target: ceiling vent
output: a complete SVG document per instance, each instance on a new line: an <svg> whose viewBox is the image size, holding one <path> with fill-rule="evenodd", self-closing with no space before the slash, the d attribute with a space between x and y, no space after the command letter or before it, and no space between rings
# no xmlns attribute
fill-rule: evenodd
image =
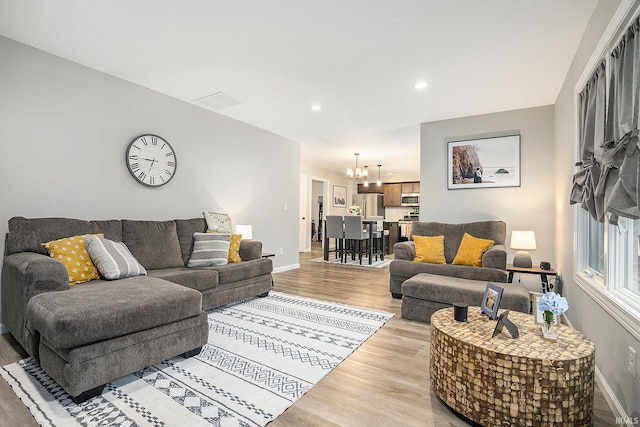
<svg viewBox="0 0 640 427"><path fill-rule="evenodd" d="M242 103L243 102L232 97L224 92L220 91L215 93L196 100L196 102L209 106L216 110L219 110L234 106Z"/></svg>

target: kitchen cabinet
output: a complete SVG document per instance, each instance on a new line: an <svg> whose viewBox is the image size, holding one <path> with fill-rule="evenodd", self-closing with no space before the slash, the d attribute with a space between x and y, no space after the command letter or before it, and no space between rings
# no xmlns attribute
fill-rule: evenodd
<svg viewBox="0 0 640 427"><path fill-rule="evenodd" d="M386 254L394 254L394 246L399 240L399 226L398 222L388 222L384 221L384 230L388 230L389 232L388 236L385 237L386 241L385 242L385 246Z"/></svg>
<svg viewBox="0 0 640 427"><path fill-rule="evenodd" d="M405 182L407 183L402 183L401 192L402 194L415 193L420 193L420 182Z"/></svg>
<svg viewBox="0 0 640 427"><path fill-rule="evenodd" d="M384 207L400 207L401 205L402 184L398 183L391 184L383 184L384 194Z"/></svg>
<svg viewBox="0 0 640 427"><path fill-rule="evenodd" d="M379 187L375 185L375 182L373 183L370 182L368 187L365 187L363 183L362 185L361 183L357 185L357 193L360 194L368 194L372 193L381 194L383 193L383 187L381 186Z"/></svg>

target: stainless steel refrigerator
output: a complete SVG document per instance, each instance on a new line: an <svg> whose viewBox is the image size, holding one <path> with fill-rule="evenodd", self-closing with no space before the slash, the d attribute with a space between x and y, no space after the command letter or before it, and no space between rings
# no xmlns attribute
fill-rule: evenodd
<svg viewBox="0 0 640 427"><path fill-rule="evenodd" d="M362 207L362 214L365 219L369 217L376 216L384 216L383 195L371 193L372 194L354 194L352 197L352 205L356 205Z"/></svg>

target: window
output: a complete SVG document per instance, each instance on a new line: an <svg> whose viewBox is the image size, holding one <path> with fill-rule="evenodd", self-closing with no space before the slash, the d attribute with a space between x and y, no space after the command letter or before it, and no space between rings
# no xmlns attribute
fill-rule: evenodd
<svg viewBox="0 0 640 427"><path fill-rule="evenodd" d="M602 276L604 275L604 224L596 221L594 219L587 215L588 221L587 239L588 245L586 246L587 254L587 263L586 268L592 271L592 273Z"/></svg>
<svg viewBox="0 0 640 427"><path fill-rule="evenodd" d="M615 175L607 175L614 163L613 157L618 155L625 156L626 144L635 146L638 123L635 119L640 112L640 104L631 94L636 92L630 88L640 86L639 69L634 69L637 63L631 59L640 54L640 20L637 10L615 30L609 33L610 42L600 57L592 61L594 72L576 91L579 134L577 140L577 147L580 169L574 177L574 187L572 191L572 203L580 203L581 208L577 209L576 234L576 283L607 310L621 319L623 324L640 324L640 220L632 218L639 216L637 202L629 203L630 198L620 192L624 180L635 182L637 176L625 175L636 162L640 165L640 157L624 172L620 167L622 157L615 159Z"/></svg>

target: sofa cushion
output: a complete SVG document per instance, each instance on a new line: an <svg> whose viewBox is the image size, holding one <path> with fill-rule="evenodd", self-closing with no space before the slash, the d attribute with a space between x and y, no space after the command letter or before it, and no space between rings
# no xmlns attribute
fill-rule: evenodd
<svg viewBox="0 0 640 427"><path fill-rule="evenodd" d="M32 297L27 305L26 317L32 329L39 332L55 348L63 349L108 339L164 325L201 314L202 296L198 291L156 278L140 276L99 284L82 283L64 291L42 293Z"/></svg>
<svg viewBox="0 0 640 427"><path fill-rule="evenodd" d="M228 257L228 263L235 263L242 262L242 259L239 253L241 243L242 235L238 234L232 234L230 239L230 243Z"/></svg>
<svg viewBox="0 0 640 427"><path fill-rule="evenodd" d="M42 246L46 248L50 256L63 264L67 270L69 277L69 285L85 282L99 278L99 274L86 248L85 239L93 235L82 235L65 238L43 243ZM103 237L102 233L94 236L97 237Z"/></svg>
<svg viewBox="0 0 640 427"><path fill-rule="evenodd" d="M222 234L200 233L194 233L194 242L192 254L188 262L188 267L206 267L211 266L224 265L228 263L228 259L230 235Z"/></svg>
<svg viewBox="0 0 640 427"><path fill-rule="evenodd" d="M183 265L186 266L191 255L193 247L193 235L197 232L203 233L207 231L207 225L204 218L193 218L191 219L179 219L175 220L177 232L183 260Z"/></svg>
<svg viewBox="0 0 640 427"><path fill-rule="evenodd" d="M132 255L124 243L120 242L116 242L96 236L87 235L85 239L87 251L103 278L110 280L120 279L128 277L138 276L147 274L145 269Z"/></svg>
<svg viewBox="0 0 640 427"><path fill-rule="evenodd" d="M418 263L413 261L398 259L393 259L389 266L389 272L393 281L403 281L416 275L421 273L457 277L468 279L496 282L507 282L508 278L507 271L495 268L477 267L459 265Z"/></svg>
<svg viewBox="0 0 640 427"><path fill-rule="evenodd" d="M494 244L493 240L477 238L465 232L460 245L460 246L452 263L454 265L465 265L478 267L482 267L482 255Z"/></svg>
<svg viewBox="0 0 640 427"><path fill-rule="evenodd" d="M122 242L126 244L132 254L147 270L163 268L177 267L184 266L176 228L176 223L171 221L122 220Z"/></svg>
<svg viewBox="0 0 640 427"><path fill-rule="evenodd" d="M183 267L178 267L174 268L162 269L148 271L148 275L165 280L200 291L216 288L218 285L218 272L212 269L202 269Z"/></svg>
<svg viewBox="0 0 640 427"><path fill-rule="evenodd" d="M444 249L444 235L438 236L411 236L415 244L415 249L416 255L414 259L415 262L420 262L438 264L445 264Z"/></svg>
<svg viewBox="0 0 640 427"><path fill-rule="evenodd" d="M219 280L219 285L245 280L271 273L273 269L271 260L261 258L255 260L245 261L238 263L223 265L225 266L207 267L208 268L214 269L218 272Z"/></svg>
<svg viewBox="0 0 640 427"><path fill-rule="evenodd" d="M120 220L89 221L66 218L35 218L13 217L8 220L8 234L6 244L6 255L22 252L34 252L47 255L47 250L40 244L46 242L71 236L102 233L107 238L118 241L123 240Z"/></svg>

